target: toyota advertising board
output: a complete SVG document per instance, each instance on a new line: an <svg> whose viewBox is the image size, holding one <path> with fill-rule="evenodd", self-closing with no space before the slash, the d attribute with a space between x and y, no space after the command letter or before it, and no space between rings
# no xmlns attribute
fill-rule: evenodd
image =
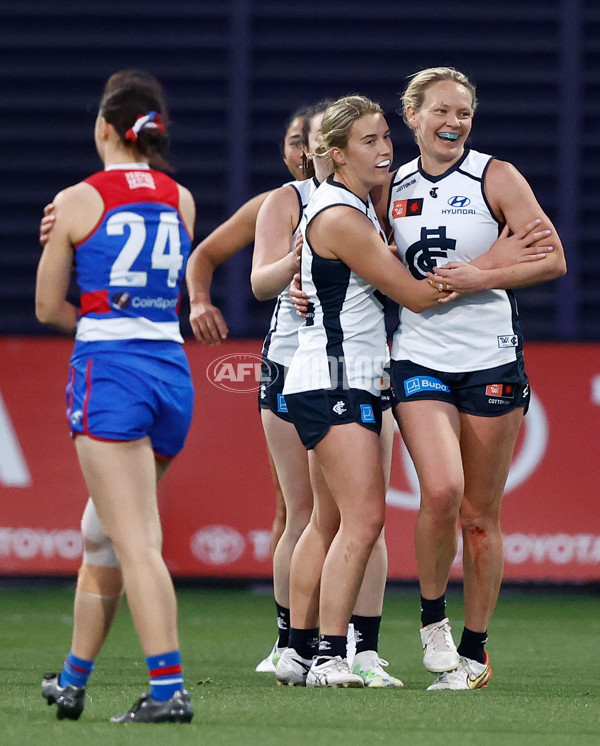
<svg viewBox="0 0 600 746"><path fill-rule="evenodd" d="M203 347L191 341L186 344L196 388L194 420L185 449L174 462L159 489L164 531L164 555L173 574L179 577L232 578L270 578L270 529L274 512L274 498L257 403L260 367L260 341L235 339L217 347ZM590 582L600 580L600 470L598 466L600 423L600 344L532 344L526 345L526 364L532 387L532 402L519 438L501 508L507 581ZM0 341L0 574L75 574L81 558L79 521L87 496L66 422L64 392L71 342L57 339L7 338ZM397 432L386 522L390 580L416 579L413 534L419 499L416 475L400 436ZM460 546L453 577L461 576Z"/></svg>

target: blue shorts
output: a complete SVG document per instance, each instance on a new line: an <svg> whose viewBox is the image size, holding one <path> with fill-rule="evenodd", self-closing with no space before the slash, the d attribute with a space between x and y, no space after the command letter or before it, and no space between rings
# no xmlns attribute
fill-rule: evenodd
<svg viewBox="0 0 600 746"><path fill-rule="evenodd" d="M182 449L191 423L194 393L189 369L175 365L171 361L145 357L127 353L112 352L89 355L79 353L72 357L66 391L67 401L67 416L70 422L72 437L82 433L95 439L111 441L129 441L149 437L157 458L171 459Z"/></svg>
<svg viewBox="0 0 600 746"><path fill-rule="evenodd" d="M310 450L322 440L332 426L355 422L379 435L381 430L381 400L379 396L375 396L366 391L358 389L336 389L332 390L321 389L311 391L286 395L287 406L293 423L306 449Z"/></svg>
<svg viewBox="0 0 600 746"><path fill-rule="evenodd" d="M259 409L271 410L276 416L285 421L291 423L292 421L289 415L285 398L282 392L283 390L287 368L284 366L267 359L263 356L261 371L261 381L258 394L258 403Z"/></svg>
<svg viewBox="0 0 600 746"><path fill-rule="evenodd" d="M439 371L416 364L408 360L392 361L391 377L393 390L398 402L405 402L421 400L435 400L450 403L460 411L469 414L487 417L500 416L519 407L524 408L526 413L529 405L530 397L529 383L524 367L523 357L519 356L514 362L492 368L470 372L452 373Z"/></svg>

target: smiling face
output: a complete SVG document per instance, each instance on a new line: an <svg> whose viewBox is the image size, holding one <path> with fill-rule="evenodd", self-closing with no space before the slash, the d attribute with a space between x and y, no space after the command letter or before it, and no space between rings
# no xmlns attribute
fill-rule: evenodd
<svg viewBox="0 0 600 746"><path fill-rule="evenodd" d="M357 188L359 184L363 185L367 193L373 187L384 183L389 174L389 170L393 157L393 151L389 128L385 119L381 113L366 114L354 121L350 130L347 145L343 148L332 147L331 152L337 170L345 183L356 193L362 196L363 189Z"/></svg>
<svg viewBox="0 0 600 746"><path fill-rule="evenodd" d="M441 174L462 157L466 141L471 131L473 115L473 100L470 91L464 86L453 81L440 81L431 84L426 91L422 106L418 111L412 106L406 107L406 120L414 132L421 153L422 165L426 172L435 175Z"/></svg>

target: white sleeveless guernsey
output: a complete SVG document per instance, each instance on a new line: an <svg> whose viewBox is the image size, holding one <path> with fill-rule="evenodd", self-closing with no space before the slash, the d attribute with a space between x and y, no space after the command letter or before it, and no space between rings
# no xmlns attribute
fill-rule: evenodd
<svg viewBox="0 0 600 746"><path fill-rule="evenodd" d="M501 227L492 212L484 194L483 186L485 173L493 157L468 149L463 158L442 175L433 177L425 173L418 158L399 168L394 178L390 193L389 218L400 258L415 278L421 279L434 267L454 261L469 262L487 251L498 237ZM394 360L408 359L418 364L445 372L464 372L495 367L515 360L518 352L523 350L515 297L511 291L488 290L461 296L447 304L440 304L425 313L415 313L401 307L399 313L399 325L393 339L392 356Z"/></svg>
<svg viewBox="0 0 600 746"><path fill-rule="evenodd" d="M262 354L270 360L281 365L289 365L298 345L298 329L304 321L296 312L289 295L289 285L279 294L271 319L269 329L263 344ZM300 209L300 217L298 225L291 239L290 250L292 249L300 229L300 225L309 201L319 185L315 178L290 182L284 186L291 186L297 193Z"/></svg>
<svg viewBox="0 0 600 746"><path fill-rule="evenodd" d="M351 388L366 390L378 396L381 390L380 382L388 351L382 301L378 292L340 260L325 259L314 252L306 236L307 227L314 218L324 210L341 205L358 210L371 221L374 230L383 235L370 198L366 202L330 177L315 192L308 206L301 228L304 239L302 254L302 286L312 304L305 322L298 331L298 348L292 360L285 382L284 395L320 389Z"/></svg>

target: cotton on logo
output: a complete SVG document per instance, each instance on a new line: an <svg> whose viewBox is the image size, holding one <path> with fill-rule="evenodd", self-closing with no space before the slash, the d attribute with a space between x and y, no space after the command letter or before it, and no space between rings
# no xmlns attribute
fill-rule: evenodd
<svg viewBox="0 0 600 746"><path fill-rule="evenodd" d="M0 484L9 487L29 487L32 482L30 474L17 437L3 399L0 393Z"/></svg>
<svg viewBox="0 0 600 746"><path fill-rule="evenodd" d="M226 391L244 393L258 391L261 385L269 385L277 379L278 371L275 366L270 365L269 361L263 359L260 355L248 353L233 353L221 357L211 363L207 369L206 374L209 381L216 387Z"/></svg>
<svg viewBox="0 0 600 746"><path fill-rule="evenodd" d="M514 455L506 485L505 494L516 488L527 479L535 471L545 454L548 437L548 426L546 416L540 400L532 393L529 410L522 427L523 437L519 449ZM406 509L418 510L420 503L420 493L417 475L412 461L404 444L400 438L400 453L406 478L412 491L403 491L390 486L387 495L387 504L391 506Z"/></svg>

